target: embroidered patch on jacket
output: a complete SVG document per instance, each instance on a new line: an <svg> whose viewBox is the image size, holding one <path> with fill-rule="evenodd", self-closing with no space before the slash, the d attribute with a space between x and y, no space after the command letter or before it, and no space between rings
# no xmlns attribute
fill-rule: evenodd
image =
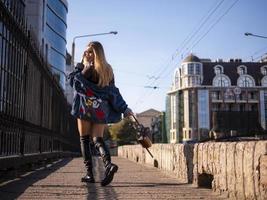
<svg viewBox="0 0 267 200"><path fill-rule="evenodd" d="M96 115L98 119L104 119L105 114L104 113L102 110L97 109L96 111Z"/></svg>
<svg viewBox="0 0 267 200"><path fill-rule="evenodd" d="M94 95L93 91L89 88L89 89L86 90L86 96L89 96L90 97Z"/></svg>
<svg viewBox="0 0 267 200"><path fill-rule="evenodd" d="M80 109L80 113L84 113L84 110L81 106Z"/></svg>

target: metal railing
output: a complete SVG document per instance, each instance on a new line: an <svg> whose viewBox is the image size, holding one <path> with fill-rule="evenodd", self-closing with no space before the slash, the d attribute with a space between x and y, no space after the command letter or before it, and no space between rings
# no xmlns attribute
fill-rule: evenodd
<svg viewBox="0 0 267 200"><path fill-rule="evenodd" d="M0 168L7 167L12 164L19 164L14 162L14 159L9 163L11 157L18 158L21 163L29 155L54 155L59 152L79 152L79 141L77 127L75 119L70 114L70 107L67 103L64 93L48 68L48 64L46 63L31 37L26 24L24 20L17 21L17 17L13 15L12 8L18 8L15 6L6 8L6 1L0 0L0 82ZM36 159L36 156L32 158Z"/></svg>

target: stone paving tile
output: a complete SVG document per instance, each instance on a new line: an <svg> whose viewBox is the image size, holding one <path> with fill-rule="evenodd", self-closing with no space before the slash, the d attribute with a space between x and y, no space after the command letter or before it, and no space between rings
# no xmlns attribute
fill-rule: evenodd
<svg viewBox="0 0 267 200"><path fill-rule="evenodd" d="M81 158L69 159L63 159L54 164L38 170L33 171L10 182L0 184L0 200L17 199L36 199L40 200L45 199L82 199L97 200L101 199L106 200L115 200L119 199L123 200L128 199L135 199L139 200L144 199L148 200L153 199L224 199L208 189L195 188L188 184L179 183L176 179L161 172L158 169L137 164L123 158L113 157L113 162L119 165L119 170L116 174L112 183L105 187L101 187L100 182L103 177L104 170L102 162L97 156L94 160L95 167L94 171L96 183L92 184L81 183L80 180L85 172L82 159Z"/></svg>

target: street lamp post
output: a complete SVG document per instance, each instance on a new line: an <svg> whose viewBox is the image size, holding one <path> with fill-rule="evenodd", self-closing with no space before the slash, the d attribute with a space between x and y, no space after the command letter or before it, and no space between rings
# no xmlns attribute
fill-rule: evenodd
<svg viewBox="0 0 267 200"><path fill-rule="evenodd" d="M247 32L243 34L246 36L252 36L262 38L267 39L267 36L263 36L254 34L252 33Z"/></svg>
<svg viewBox="0 0 267 200"><path fill-rule="evenodd" d="M72 47L72 52L71 65L74 66L74 62L75 50L75 40L78 38L88 37L95 36L104 35L113 34L115 35L119 32L115 31L112 31L104 33L91 34L76 36L73 38Z"/></svg>

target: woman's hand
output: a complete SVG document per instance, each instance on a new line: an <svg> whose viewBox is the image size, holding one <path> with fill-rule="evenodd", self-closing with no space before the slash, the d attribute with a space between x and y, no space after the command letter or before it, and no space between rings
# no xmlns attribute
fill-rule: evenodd
<svg viewBox="0 0 267 200"><path fill-rule="evenodd" d="M94 58L95 58L94 54L92 50L87 49L84 53L83 56L83 63L84 67L81 73L87 78L90 76L90 67L94 65Z"/></svg>
<svg viewBox="0 0 267 200"><path fill-rule="evenodd" d="M90 74L90 67L92 67L88 64L84 64L84 67L82 71L81 72L84 77L88 78Z"/></svg>
<svg viewBox="0 0 267 200"><path fill-rule="evenodd" d="M134 115L134 114L130 108L128 108L124 111L123 116L124 118Z"/></svg>

